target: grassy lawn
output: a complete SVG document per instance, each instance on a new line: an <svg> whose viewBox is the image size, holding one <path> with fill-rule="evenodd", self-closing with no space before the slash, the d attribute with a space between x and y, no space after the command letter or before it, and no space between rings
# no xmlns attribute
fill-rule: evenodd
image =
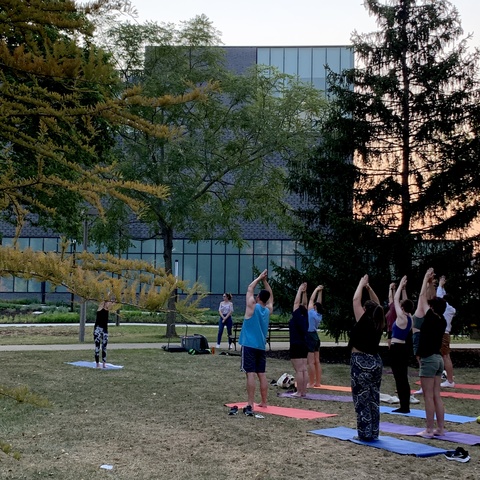
<svg viewBox="0 0 480 480"><path fill-rule="evenodd" d="M57 326L39 326L0 326L0 345L67 344L78 344L79 330L79 325ZM122 324L118 326L109 324L109 343L161 343L166 342L165 333L165 327L157 325L146 325ZM207 337L210 344L215 344L217 336L217 325L208 326L192 325L179 324L176 328L177 334L181 336L187 334L199 333ZM476 343L480 344L480 340L472 340L468 337L452 337L452 343ZM93 324L87 324L85 332L85 341L90 342L93 337ZM334 342L333 338L321 331L320 336L322 342ZM228 332L224 331L223 338L223 345L226 346ZM286 335L285 340L288 349L288 339ZM174 343L180 341L176 339Z"/></svg>
<svg viewBox="0 0 480 480"><path fill-rule="evenodd" d="M245 376L239 372L240 357L217 355L189 355L185 353L169 353L158 349L110 351L109 361L125 367L120 370L98 370L71 366L64 362L90 359L86 352L3 352L0 385L7 387L28 386L33 392L47 397L53 404L47 409L19 403L0 394L1 422L0 439L12 445L22 456L19 461L0 452L0 478L10 480L50 478L65 480L84 480L113 478L117 480L146 479L313 479L324 478L343 480L381 478L386 480L402 478L429 479L480 479L478 447L467 447L473 460L465 464L448 461L442 455L426 458L407 457L377 449L309 434L310 430L339 426L356 427L353 403L277 398L277 387L269 386L269 404L321 411L338 415L326 419L301 420L269 415L262 419L240 415L230 417L224 403L245 401ZM479 401L445 398L446 412L477 417L480 413ZM323 384L349 386L349 368L345 365L324 365ZM276 379L284 372L294 373L288 360L267 359L268 379ZM463 383L478 383L478 371L474 369L455 369L456 381ZM423 429L424 419L383 415L381 421L403 423ZM447 430L480 434L478 423L455 424L447 423ZM448 442L408 437L408 440L454 450L457 446ZM394 394L393 378L386 368L381 392ZM110 472L100 468L105 464L114 466ZM412 387L418 373L412 369ZM424 409L423 398L421 403L414 408Z"/></svg>

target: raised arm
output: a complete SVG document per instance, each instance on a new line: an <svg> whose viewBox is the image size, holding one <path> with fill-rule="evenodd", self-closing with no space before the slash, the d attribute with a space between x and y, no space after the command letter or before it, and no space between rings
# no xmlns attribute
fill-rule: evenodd
<svg viewBox="0 0 480 480"><path fill-rule="evenodd" d="M438 286L436 290L436 296L440 298L443 298L446 294L445 285L446 281L446 277L443 275L442 275L439 280L439 282Z"/></svg>
<svg viewBox="0 0 480 480"><path fill-rule="evenodd" d="M378 297L368 283L368 281L366 285L367 286L365 286L369 294L369 298L373 301L379 305L380 305L380 302Z"/></svg>
<svg viewBox="0 0 480 480"><path fill-rule="evenodd" d="M389 305L393 303L396 289L396 287L395 283L392 282L389 286L388 301Z"/></svg>
<svg viewBox="0 0 480 480"><path fill-rule="evenodd" d="M397 289L395 293L394 299L395 309L397 317L396 319L397 325L401 328L405 328L407 323L407 319L406 315L401 306L401 298L407 282L407 278L405 275L401 280Z"/></svg>
<svg viewBox="0 0 480 480"><path fill-rule="evenodd" d="M314 304L317 302L322 303L323 295L323 285L318 285L313 292L309 300L308 306L308 310L310 310L314 308Z"/></svg>
<svg viewBox="0 0 480 480"><path fill-rule="evenodd" d="M423 280L421 290L419 296L416 310L414 315L418 318L423 318L429 308L428 301L431 290L433 284L434 272L433 268L429 268L426 273Z"/></svg>
<svg viewBox="0 0 480 480"><path fill-rule="evenodd" d="M255 304L256 304L254 291L258 283L263 280L268 286L267 290L270 290L270 294L272 299L271 287L266 283L267 271L268 270L264 270L259 276L250 283L247 289L246 296L246 303L245 318L250 318L253 314L255 308Z"/></svg>
<svg viewBox="0 0 480 480"><path fill-rule="evenodd" d="M353 305L354 315L357 322L360 319L364 312L362 304L362 297L363 289L368 283L368 275L364 275L360 280L353 297Z"/></svg>
<svg viewBox="0 0 480 480"><path fill-rule="evenodd" d="M273 313L273 307L274 303L273 296L273 292L268 282L267 277L267 270L265 270L265 275L263 279L262 278L264 287L265 290L269 291L270 295L269 299L266 304L266 307L269 309L270 313Z"/></svg>
<svg viewBox="0 0 480 480"><path fill-rule="evenodd" d="M296 296L294 302L293 311L297 310L298 309L300 305L304 304L304 301L303 301L307 286L307 282L303 282L300 286L297 291Z"/></svg>

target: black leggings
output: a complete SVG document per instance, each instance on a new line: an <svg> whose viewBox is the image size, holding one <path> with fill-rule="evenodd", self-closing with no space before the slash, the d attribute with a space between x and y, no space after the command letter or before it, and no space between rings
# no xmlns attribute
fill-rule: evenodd
<svg viewBox="0 0 480 480"><path fill-rule="evenodd" d="M395 381L398 397L400 401L400 408L407 410L410 408L410 387L408 377L408 372L409 352L407 344L397 343L391 343L390 350L390 358L391 366Z"/></svg>

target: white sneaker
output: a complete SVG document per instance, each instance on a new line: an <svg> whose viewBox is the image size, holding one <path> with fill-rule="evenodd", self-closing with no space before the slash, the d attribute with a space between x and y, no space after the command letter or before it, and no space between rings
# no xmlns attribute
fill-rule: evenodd
<svg viewBox="0 0 480 480"><path fill-rule="evenodd" d="M228 349L229 350L233 349L233 344L229 344Z"/></svg>
<svg viewBox="0 0 480 480"><path fill-rule="evenodd" d="M220 344L216 344L216 347L217 349L222 347L221 346Z"/></svg>
<svg viewBox="0 0 480 480"><path fill-rule="evenodd" d="M417 404L421 402L413 395L411 395L410 398L410 404Z"/></svg>
<svg viewBox="0 0 480 480"><path fill-rule="evenodd" d="M421 387L420 389L414 392L413 394L416 395L423 395L423 391Z"/></svg>
<svg viewBox="0 0 480 480"><path fill-rule="evenodd" d="M445 380L445 381L441 383L441 387L446 388L455 388L455 382L450 382L447 380Z"/></svg>

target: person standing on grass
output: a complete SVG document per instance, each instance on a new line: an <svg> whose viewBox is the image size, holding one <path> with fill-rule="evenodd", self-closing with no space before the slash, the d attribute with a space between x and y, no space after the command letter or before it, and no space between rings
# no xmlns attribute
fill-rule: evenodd
<svg viewBox="0 0 480 480"><path fill-rule="evenodd" d="M290 358L295 371L295 377L297 389L296 393L292 394L292 397L305 397L308 379L307 366L307 358L308 352L307 343L308 327L309 323L306 305L306 295L307 283L302 283L297 292L294 302L292 316L289 322L290 346Z"/></svg>
<svg viewBox="0 0 480 480"><path fill-rule="evenodd" d="M380 389L383 365L379 352L379 345L385 324L384 308L379 304L378 298L370 286L368 275L364 275L360 280L353 298L353 307L355 319L355 324L350 334L349 347L351 351L351 383L352 395L357 416L357 423L358 439L365 441L373 441L378 440L380 415L379 411L380 395ZM368 291L370 299L362 306L362 296L364 288Z"/></svg>
<svg viewBox="0 0 480 480"><path fill-rule="evenodd" d="M267 407L268 382L265 374L266 368L266 344L270 315L273 311L273 292L267 280L267 270L265 269L256 279L252 281L248 287L246 295L246 307L244 319L239 339L241 347L241 369L246 375L247 404L243 410L246 415L251 416L255 413L253 412L256 383L256 377L258 377L260 385L261 402L259 404L260 407ZM264 287L255 298L254 292L256 285L262 281Z"/></svg>
<svg viewBox="0 0 480 480"><path fill-rule="evenodd" d="M414 305L412 301L408 299L401 300L402 293L405 289L408 277L404 276L401 280L394 296L394 301L396 318L392 326L392 333L390 341L390 359L398 396L400 401L400 408L393 410L393 412L400 413L410 413L410 387L408 377L408 367L411 345L408 340L412 327L412 320L411 316L414 310Z"/></svg>
<svg viewBox="0 0 480 480"><path fill-rule="evenodd" d="M227 327L228 341L228 349L231 350L232 341L231 343L233 322L232 319L233 310L232 295L229 293L224 293L222 302L220 303L218 311L220 316L219 323L219 329L218 331L216 348L220 348L221 340L225 326Z"/></svg>
<svg viewBox="0 0 480 480"><path fill-rule="evenodd" d="M96 368L100 368L100 348L102 351L102 364L103 368L106 368L106 362L108 339L108 331L109 311L113 304L113 302L108 301L104 301L99 304L96 314L96 318L93 335L95 347L95 356Z"/></svg>
<svg viewBox="0 0 480 480"><path fill-rule="evenodd" d="M323 308L322 304L323 292L323 285L319 285L314 290L310 298L308 306L308 324L309 322L307 339L308 355L307 359L308 369L308 380L307 388L317 387L321 386L321 381L322 371L320 361L320 339L318 333L318 329L323 317Z"/></svg>
<svg viewBox="0 0 480 480"><path fill-rule="evenodd" d="M425 275L413 320L414 334L413 338L414 352L420 364L420 379L425 403L426 419L426 429L416 434L425 438L432 438L436 435L444 435L444 405L440 395L441 376L444 368L444 363L440 351L446 326L446 322L443 316L446 306L446 301L438 297L428 298L428 292L433 284L434 270L430 267ZM437 429L434 428L435 416L437 421Z"/></svg>
<svg viewBox="0 0 480 480"><path fill-rule="evenodd" d="M446 277L442 275L439 280L439 283L436 291L436 295L438 298L442 298L447 302L445 311L443 315L447 323L444 335L443 336L441 352L444 363L444 367L447 379L441 383L441 387L446 388L454 388L455 386L453 371L453 364L450 355L451 348L450 347L450 334L453 318L456 313L456 309L450 304L451 300L445 289Z"/></svg>

